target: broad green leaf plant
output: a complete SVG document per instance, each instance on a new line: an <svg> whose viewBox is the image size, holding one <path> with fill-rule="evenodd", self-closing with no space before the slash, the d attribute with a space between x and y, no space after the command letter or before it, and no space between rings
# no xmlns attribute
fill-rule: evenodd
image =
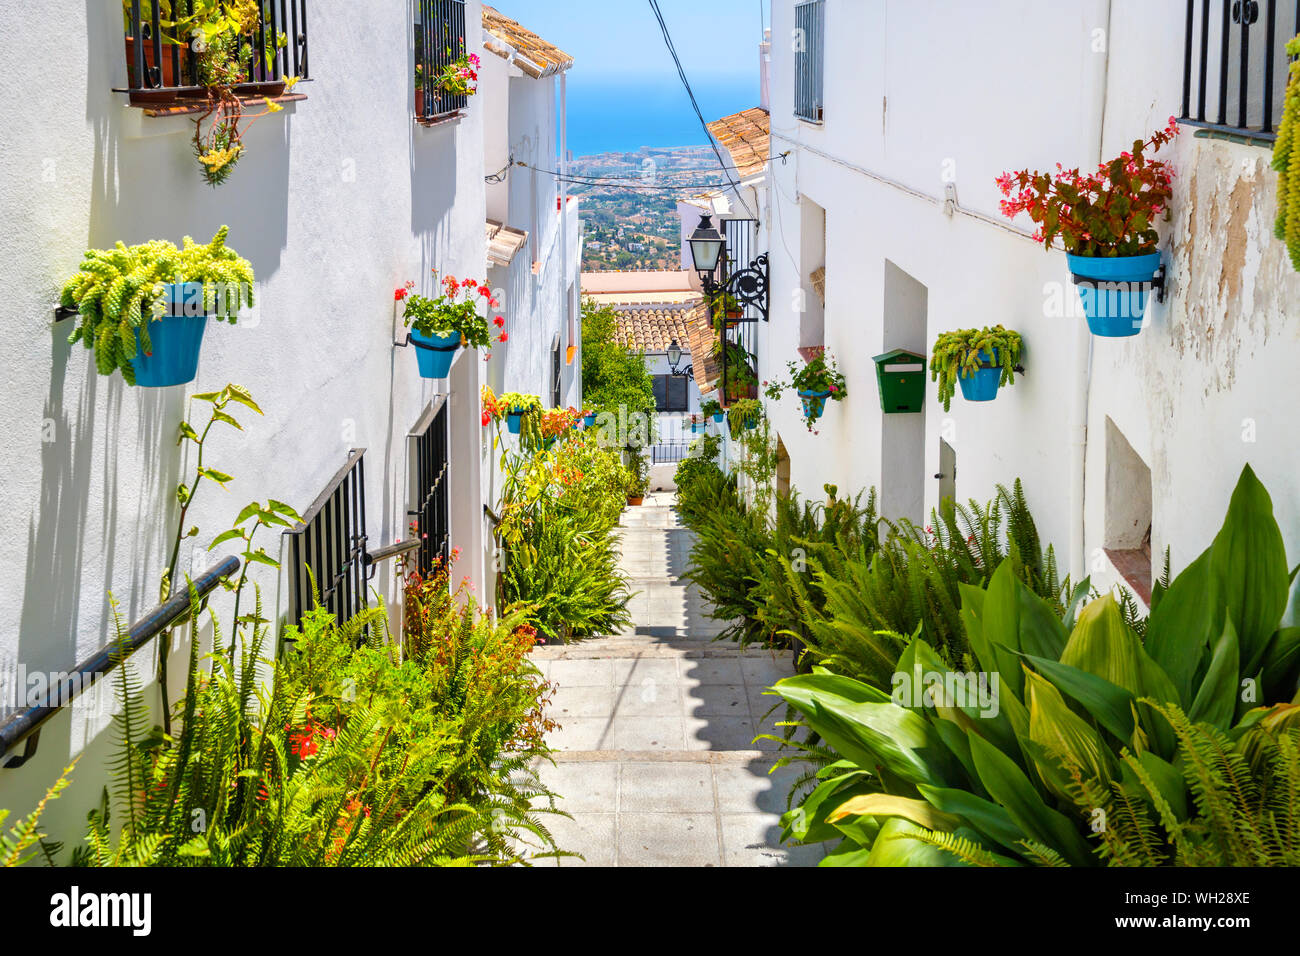
<svg viewBox="0 0 1300 956"><path fill-rule="evenodd" d="M1295 865L1300 862L1300 716L1300 629L1283 622L1293 579L1268 494L1248 466L1234 491L1223 527L1209 548L1167 586L1156 586L1144 641L1126 624L1117 601L1108 594L1076 610L1088 589L1081 585L1064 616L1022 583L1004 561L984 588L961 584L961 614L971 662L958 670L936 653L923 630L895 638L904 648L887 690L824 668L779 682L772 691L792 706L835 758L821 770L816 788L785 819L788 838L807 841L842 838L824 865Z"/></svg>

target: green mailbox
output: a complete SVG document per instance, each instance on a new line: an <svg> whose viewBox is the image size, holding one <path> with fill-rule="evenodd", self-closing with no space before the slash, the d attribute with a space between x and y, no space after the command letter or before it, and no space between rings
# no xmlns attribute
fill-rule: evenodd
<svg viewBox="0 0 1300 956"><path fill-rule="evenodd" d="M925 375L927 359L922 355L901 349L897 349L874 357L883 413L917 413L922 411L926 388Z"/></svg>

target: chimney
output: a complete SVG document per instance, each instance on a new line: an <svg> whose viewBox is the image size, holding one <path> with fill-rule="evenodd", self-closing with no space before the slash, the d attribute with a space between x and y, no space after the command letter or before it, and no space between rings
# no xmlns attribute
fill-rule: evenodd
<svg viewBox="0 0 1300 956"><path fill-rule="evenodd" d="M769 80L771 55L771 31L768 27L764 32L764 38L760 45L760 105L762 109L770 112L770 84Z"/></svg>

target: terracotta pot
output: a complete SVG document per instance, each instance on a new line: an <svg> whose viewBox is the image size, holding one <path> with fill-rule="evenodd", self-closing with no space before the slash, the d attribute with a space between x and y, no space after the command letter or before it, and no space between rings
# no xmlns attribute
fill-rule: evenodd
<svg viewBox="0 0 1300 956"><path fill-rule="evenodd" d="M644 500L644 496L633 496L629 495L627 498L627 502L629 506L641 506Z"/></svg>
<svg viewBox="0 0 1300 956"><path fill-rule="evenodd" d="M424 93L423 88L417 88L415 94L415 113L418 118L424 118Z"/></svg>
<svg viewBox="0 0 1300 956"><path fill-rule="evenodd" d="M189 51L188 47L163 43L162 48L161 87L132 90L130 97L132 104L154 104L173 102L177 97L177 87L184 83ZM125 49L129 86L139 82L135 76L135 39L128 36L125 40ZM143 54L146 71L156 67L154 44L150 41L143 41ZM173 68L172 49L177 49L180 69L179 76Z"/></svg>

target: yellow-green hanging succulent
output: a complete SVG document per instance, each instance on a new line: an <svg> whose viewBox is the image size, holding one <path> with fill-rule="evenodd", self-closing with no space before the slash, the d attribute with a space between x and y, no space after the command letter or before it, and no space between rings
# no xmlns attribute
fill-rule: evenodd
<svg viewBox="0 0 1300 956"><path fill-rule="evenodd" d="M1274 147L1272 166L1279 173L1278 196L1278 211L1274 235L1286 242L1293 267L1300 272L1300 149L1296 146L1300 138L1300 34L1287 43L1286 52L1294 59L1289 68L1289 78L1284 99L1282 120Z"/></svg>

